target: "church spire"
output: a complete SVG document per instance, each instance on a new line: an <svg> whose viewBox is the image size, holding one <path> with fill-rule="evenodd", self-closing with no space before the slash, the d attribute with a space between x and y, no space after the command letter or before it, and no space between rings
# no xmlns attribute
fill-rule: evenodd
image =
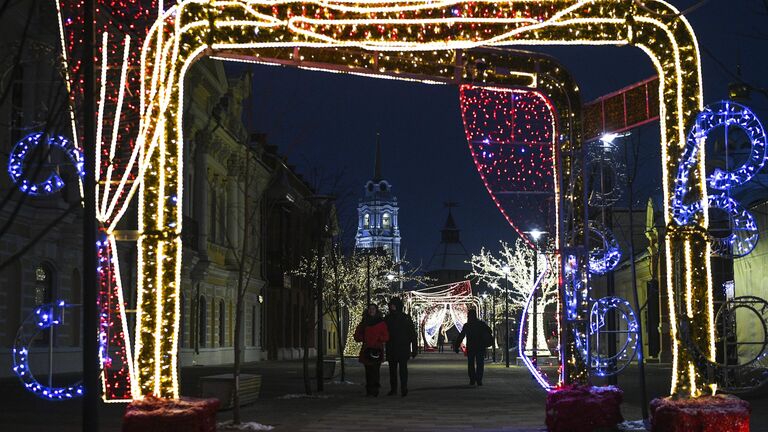
<svg viewBox="0 0 768 432"><path fill-rule="evenodd" d="M380 133L377 132L376 148L375 159L374 176L373 181L378 181L382 180L381 167L381 150L380 137Z"/></svg>

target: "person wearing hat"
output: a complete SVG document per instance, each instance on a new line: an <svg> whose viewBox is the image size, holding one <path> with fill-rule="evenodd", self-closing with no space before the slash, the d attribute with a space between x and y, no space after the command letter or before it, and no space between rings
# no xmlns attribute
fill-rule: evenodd
<svg viewBox="0 0 768 432"><path fill-rule="evenodd" d="M403 303L401 299L397 297L392 297L389 302L389 313L385 319L389 334L389 340L386 344L386 356L389 364L390 384L390 392L387 394L391 396L396 394L398 387L398 374L400 379L400 390L403 397L407 395L408 391L408 373L407 364L409 357L415 358L417 354L417 338L414 324L411 318L403 312Z"/></svg>

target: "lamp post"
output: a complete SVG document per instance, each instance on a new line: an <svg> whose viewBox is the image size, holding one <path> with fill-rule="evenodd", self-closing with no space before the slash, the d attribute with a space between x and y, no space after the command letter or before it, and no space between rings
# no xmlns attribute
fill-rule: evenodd
<svg viewBox="0 0 768 432"><path fill-rule="evenodd" d="M494 285L492 288L492 329L495 337L496 331L496 288ZM496 353L496 344L497 340L494 336L492 355L492 359L495 364L497 358Z"/></svg>
<svg viewBox="0 0 768 432"><path fill-rule="evenodd" d="M537 364L538 344L538 300L539 290L535 290L533 297L533 326L532 349L533 364ZM535 228L529 232L535 244L533 270L533 280L534 288L538 274L538 257L539 255L538 250L539 246L538 241L544 233Z"/></svg>
<svg viewBox="0 0 768 432"><path fill-rule="evenodd" d="M508 276L510 271L510 267L506 264L502 269L504 273L504 279L505 283L504 287L505 305L505 337L504 343L505 351L504 355L505 361L505 367L508 368L510 367L509 354L509 309L508 280Z"/></svg>
<svg viewBox="0 0 768 432"><path fill-rule="evenodd" d="M323 350L325 346L324 339L325 334L324 330L323 277L323 255L326 237L331 235L331 215L330 206L334 198L330 196L322 195L315 195L312 198L315 203L319 224L318 229L318 242L316 254L317 263L316 274L316 304L317 324L316 333L317 344L316 348L317 352L316 357L316 375L317 391L324 391L323 372L324 359Z"/></svg>

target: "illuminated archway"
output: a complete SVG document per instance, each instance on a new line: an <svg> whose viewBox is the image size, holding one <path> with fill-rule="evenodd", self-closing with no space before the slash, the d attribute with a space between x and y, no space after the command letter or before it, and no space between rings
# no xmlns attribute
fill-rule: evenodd
<svg viewBox="0 0 768 432"><path fill-rule="evenodd" d="M244 56L257 60L262 56L290 59L298 52L328 63L353 67L374 63L377 72L402 73L402 77L430 82L424 75L449 79L454 71L446 65L460 49L521 44L636 45L650 57L660 77L661 141L665 219L667 223L667 278L674 351L672 393L694 397L707 390L690 354L682 348L676 334L678 310L685 312L692 324L691 337L698 346L705 347L713 358L712 300L706 212L697 216L692 225L681 227L671 223L670 202L678 161L685 144L685 129L702 107L700 62L696 38L688 22L671 6L661 1L646 1L644 9L629 1L603 0L574 1L558 0L545 1L515 0L503 3L450 1L381 3L341 1L191 0L169 9L150 31L142 51L142 96L140 129L137 143L141 149L139 272L134 396L151 393L167 397L178 396L176 365L179 279L181 256L181 213L178 207L182 194L181 168L183 79L190 65L202 55ZM696 198L706 202L703 155L699 157L689 185ZM680 271L674 271L673 263L679 263Z"/></svg>

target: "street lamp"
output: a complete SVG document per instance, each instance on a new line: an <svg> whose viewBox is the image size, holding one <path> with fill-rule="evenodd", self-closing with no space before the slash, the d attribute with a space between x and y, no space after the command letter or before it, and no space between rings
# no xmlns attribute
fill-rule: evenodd
<svg viewBox="0 0 768 432"><path fill-rule="evenodd" d="M495 282L492 288L492 329L495 337L497 328L496 327L496 287ZM496 355L496 343L497 339L494 337L492 355L492 359L495 364L497 358Z"/></svg>
<svg viewBox="0 0 768 432"><path fill-rule="evenodd" d="M502 269L504 276L505 283L504 287L505 303L505 338L504 342L505 352L504 356L505 358L505 367L508 368L510 367L509 354L509 308L508 281L508 276L510 271L510 267L508 265L504 265Z"/></svg>
<svg viewBox="0 0 768 432"><path fill-rule="evenodd" d="M532 314L533 322L532 351L533 364L537 364L538 344L538 300L539 290L535 290L533 297L533 310ZM535 228L527 232L533 240L535 245L534 252L533 275L533 283L535 288L535 282L539 275L538 268L539 244L539 239L541 239L546 232L542 231L537 228Z"/></svg>

